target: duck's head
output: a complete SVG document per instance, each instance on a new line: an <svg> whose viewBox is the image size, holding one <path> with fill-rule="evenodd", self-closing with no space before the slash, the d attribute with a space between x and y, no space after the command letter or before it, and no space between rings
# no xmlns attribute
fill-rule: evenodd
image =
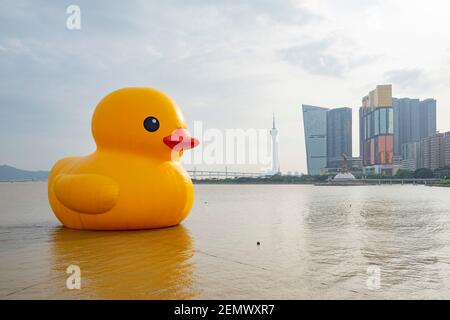
<svg viewBox="0 0 450 320"><path fill-rule="evenodd" d="M113 92L103 98L97 106L93 116L92 125L92 130L98 149L120 150L143 154L168 160L181 157L183 151L195 147L199 143L197 139L193 138L186 129L186 125L182 113L172 99L160 91L150 88L125 88Z"/></svg>

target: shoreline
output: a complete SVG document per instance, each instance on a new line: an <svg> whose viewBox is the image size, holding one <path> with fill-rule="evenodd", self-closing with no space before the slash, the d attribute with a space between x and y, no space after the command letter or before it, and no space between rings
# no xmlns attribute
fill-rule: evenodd
<svg viewBox="0 0 450 320"><path fill-rule="evenodd" d="M302 185L325 186L331 186L329 187L338 186L342 187L351 186L367 186L390 185L421 185L431 187L437 187L450 188L450 184L430 183L415 183L407 182L403 183L400 181L390 182L393 180L386 179L386 182L376 182L372 181L368 182L360 181L347 183L343 182L338 183L316 182L289 182L275 181L253 182L247 181L243 182L233 181L226 181L208 180L204 181L198 180L192 181L194 185ZM9 181L1 180L0 184L25 183L47 183L47 180L13 180Z"/></svg>

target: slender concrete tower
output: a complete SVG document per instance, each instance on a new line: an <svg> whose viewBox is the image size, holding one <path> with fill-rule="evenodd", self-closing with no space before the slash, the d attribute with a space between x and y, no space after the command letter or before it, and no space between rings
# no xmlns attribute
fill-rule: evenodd
<svg viewBox="0 0 450 320"><path fill-rule="evenodd" d="M276 174L280 173L280 166L278 152L278 130L276 129L275 120L275 116L273 113L273 126L271 130L270 129L270 134L272 138L272 174Z"/></svg>

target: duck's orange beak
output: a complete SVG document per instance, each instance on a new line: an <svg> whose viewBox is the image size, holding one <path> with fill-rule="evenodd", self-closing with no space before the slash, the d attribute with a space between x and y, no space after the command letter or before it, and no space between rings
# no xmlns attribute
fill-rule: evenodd
<svg viewBox="0 0 450 320"><path fill-rule="evenodd" d="M190 133L185 129L181 128L177 128L170 136L167 136L163 138L163 142L170 148L175 151L178 151L191 149L195 147L199 144L199 140L195 138L191 137Z"/></svg>

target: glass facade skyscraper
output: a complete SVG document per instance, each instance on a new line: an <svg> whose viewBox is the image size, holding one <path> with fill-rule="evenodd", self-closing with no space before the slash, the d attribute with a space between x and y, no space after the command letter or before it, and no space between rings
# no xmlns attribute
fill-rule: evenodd
<svg viewBox="0 0 450 320"><path fill-rule="evenodd" d="M321 169L327 167L327 111L330 109L307 105L302 105L303 119L305 140L307 157L307 167L309 175L319 175Z"/></svg>
<svg viewBox="0 0 450 320"><path fill-rule="evenodd" d="M389 174L393 174L394 154L394 120L392 104L392 85L380 85L366 96L362 100L362 106L360 109L360 141L361 155L366 172L381 173L385 172Z"/></svg>
<svg viewBox="0 0 450 320"><path fill-rule="evenodd" d="M352 110L349 108L343 108L331 109L307 105L302 105L307 160L308 174L313 175L317 175L321 174L321 169L330 168L340 168L343 154L345 153L349 159L352 159Z"/></svg>
<svg viewBox="0 0 450 320"><path fill-rule="evenodd" d="M430 98L420 102L421 121L420 126L421 137L428 137L433 135L437 133L436 124L436 112L437 104L435 99Z"/></svg>
<svg viewBox="0 0 450 320"><path fill-rule="evenodd" d="M352 157L352 112L351 108L335 108L337 109L332 109L327 112L327 168L340 168L343 154L350 158Z"/></svg>
<svg viewBox="0 0 450 320"><path fill-rule="evenodd" d="M428 99L421 101L419 99L401 98L402 99L393 98L394 122L394 152L395 156L402 156L402 145L407 143L420 141L420 140L431 136L436 133L436 99Z"/></svg>

